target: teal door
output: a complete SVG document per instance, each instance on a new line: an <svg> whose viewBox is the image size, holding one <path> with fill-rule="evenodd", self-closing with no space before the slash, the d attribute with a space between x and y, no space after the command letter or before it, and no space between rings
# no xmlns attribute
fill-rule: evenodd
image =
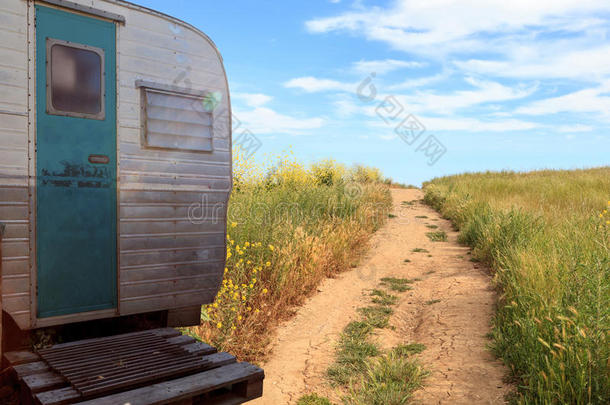
<svg viewBox="0 0 610 405"><path fill-rule="evenodd" d="M116 84L115 27L113 23L47 7L36 5L36 183L37 313L39 318L112 308L116 307L117 296L116 199Z"/></svg>

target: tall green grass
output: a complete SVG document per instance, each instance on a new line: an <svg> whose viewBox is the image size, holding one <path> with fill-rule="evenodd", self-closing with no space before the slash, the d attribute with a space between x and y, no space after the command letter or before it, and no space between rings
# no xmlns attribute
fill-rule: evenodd
<svg viewBox="0 0 610 405"><path fill-rule="evenodd" d="M607 210L610 204L610 166L591 170L483 173L452 176L435 179L425 184L425 201L454 222L461 232L461 241L473 247L473 257L486 263L495 271L494 279L501 292L493 329L494 349L519 379L518 403L562 404L610 404L610 235Z"/></svg>

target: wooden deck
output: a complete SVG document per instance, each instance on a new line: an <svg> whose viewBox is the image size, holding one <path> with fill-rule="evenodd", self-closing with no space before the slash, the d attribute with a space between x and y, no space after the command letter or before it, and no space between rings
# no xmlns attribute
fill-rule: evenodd
<svg viewBox="0 0 610 405"><path fill-rule="evenodd" d="M12 380L19 383L21 404L56 405L79 403L114 405L128 403L132 405L173 404L240 404L261 396L264 374L263 370L250 364L236 361L235 357L181 334L174 329L166 328L55 345L36 353L27 351L4 353L5 362L11 365Z"/></svg>

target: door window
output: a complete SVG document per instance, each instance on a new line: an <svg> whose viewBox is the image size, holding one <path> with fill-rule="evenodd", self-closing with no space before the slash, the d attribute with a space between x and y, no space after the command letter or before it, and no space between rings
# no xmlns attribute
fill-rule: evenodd
<svg viewBox="0 0 610 405"><path fill-rule="evenodd" d="M104 120L104 54L102 49L53 39L47 39L47 114L61 115Z"/></svg>

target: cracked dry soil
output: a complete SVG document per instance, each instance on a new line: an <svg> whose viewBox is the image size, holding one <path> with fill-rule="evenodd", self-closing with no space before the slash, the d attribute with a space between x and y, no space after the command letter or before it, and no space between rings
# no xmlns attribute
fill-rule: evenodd
<svg viewBox="0 0 610 405"><path fill-rule="evenodd" d="M415 393L414 404L501 404L512 386L502 381L508 370L493 356L487 347L490 342L486 335L491 329L490 325L496 297L488 270L481 265L469 261L469 249L457 244L457 234L449 222L441 218L438 213L421 203L422 191L415 189L393 189L393 214L397 216L391 219L372 237L369 250L359 266L332 279L327 279L319 286L317 294L308 299L293 318L279 327L272 341L271 354L263 367L266 374L263 397L252 403L259 405L293 404L303 395L315 392L339 404L342 393L328 384L324 374L334 359L335 346L342 329L351 321L360 318L356 309L370 304L368 292L379 285L379 280L385 276L421 279L412 284L413 290L398 294L399 300L390 322L392 328L380 330L375 337L382 347L389 348L401 343L423 343L427 348L417 357L430 374L426 379L423 387ZM448 236L448 242L431 242L425 233L442 229ZM416 248L423 248L430 252L411 252ZM436 225L439 229L429 229L429 225Z"/></svg>

